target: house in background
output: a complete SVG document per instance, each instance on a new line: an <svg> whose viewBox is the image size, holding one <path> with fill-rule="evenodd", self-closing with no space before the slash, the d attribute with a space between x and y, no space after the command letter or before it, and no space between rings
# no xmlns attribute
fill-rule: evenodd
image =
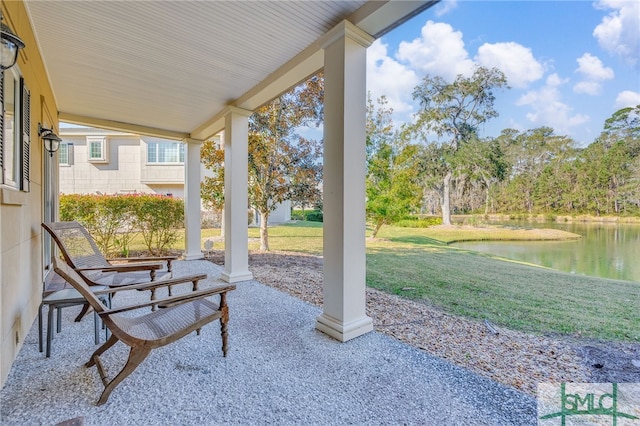
<svg viewBox="0 0 640 426"><path fill-rule="evenodd" d="M59 164L59 190L61 194L117 194L150 193L184 198L185 178L184 158L185 154L185 144L179 141L96 128L84 127L61 127L60 132L61 141L58 154ZM291 202L286 200L270 215L269 224L285 223L291 219ZM199 173L202 177L211 176L211 172L201 164ZM259 215L254 213L255 224L259 224Z"/></svg>
<svg viewBox="0 0 640 426"><path fill-rule="evenodd" d="M87 194L94 193L111 194L150 193L175 196L183 199L185 178L184 163L184 146L182 142L95 128L61 128L60 135L62 139L59 149L59 189L61 194ZM200 173L204 174L206 169L202 166Z"/></svg>

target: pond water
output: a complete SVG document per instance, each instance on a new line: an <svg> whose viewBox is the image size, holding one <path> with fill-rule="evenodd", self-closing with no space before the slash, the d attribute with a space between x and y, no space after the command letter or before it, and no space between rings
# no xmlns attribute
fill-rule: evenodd
<svg viewBox="0 0 640 426"><path fill-rule="evenodd" d="M540 228L556 228L582 235L582 239L570 241L498 242L468 242L451 244L454 246L544 266L571 273L640 282L640 224L566 223L521 223L511 222L501 224L506 225Z"/></svg>

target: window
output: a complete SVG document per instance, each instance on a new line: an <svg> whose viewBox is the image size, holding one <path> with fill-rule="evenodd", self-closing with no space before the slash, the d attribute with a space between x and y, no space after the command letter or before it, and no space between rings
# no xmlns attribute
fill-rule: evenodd
<svg viewBox="0 0 640 426"><path fill-rule="evenodd" d="M71 160L72 144L65 142L61 142L59 146L58 154L59 162L60 165L71 165Z"/></svg>
<svg viewBox="0 0 640 426"><path fill-rule="evenodd" d="M147 145L147 162L156 164L163 163L184 163L184 144L177 142L149 142Z"/></svg>
<svg viewBox="0 0 640 426"><path fill-rule="evenodd" d="M30 95L16 66L4 72L4 77L0 82L0 96L2 103L2 114L0 114L0 164L2 168L2 184L24 191L29 191L29 167L30 145Z"/></svg>
<svg viewBox="0 0 640 426"><path fill-rule="evenodd" d="M87 136L88 158L88 162L108 162L107 153L107 141L105 136Z"/></svg>

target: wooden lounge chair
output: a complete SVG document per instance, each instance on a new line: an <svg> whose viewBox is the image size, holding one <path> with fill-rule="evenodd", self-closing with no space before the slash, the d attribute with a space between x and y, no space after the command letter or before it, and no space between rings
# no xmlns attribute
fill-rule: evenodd
<svg viewBox="0 0 640 426"><path fill-rule="evenodd" d="M153 349L169 344L194 331L198 331L205 325L216 320L220 320L223 356L227 356L228 346L227 322L229 317L226 299L227 292L235 289L235 285L228 285L196 291L130 306L109 308L98 298L99 292L93 292L76 271L64 262L54 260L54 270L83 295L111 331L111 337L91 355L86 367L96 366L105 387L96 405L104 404L115 387L134 371ZM120 340L131 348L127 362L122 369L113 379L109 380L99 356ZM155 281L109 290L116 291L132 289L145 289L167 285L167 281ZM130 312L150 306L156 303L162 308L151 312L145 310L141 316L132 317ZM219 295L219 302L215 303L205 297Z"/></svg>
<svg viewBox="0 0 640 426"><path fill-rule="evenodd" d="M56 243L66 263L76 271L89 286L102 285L114 288L156 280L158 271L164 271L162 279L172 278L172 261L177 259L177 256L170 256L108 259L101 253L97 245L85 227L76 221L63 221L59 222L41 223L42 227L48 232ZM156 299L156 291L154 287L151 291L151 301ZM87 310L83 310L76 320L80 319ZM171 296L171 285L166 287Z"/></svg>
<svg viewBox="0 0 640 426"><path fill-rule="evenodd" d="M173 260L177 259L177 256L144 257L132 258L115 258L108 260L100 251L97 245L85 227L76 221L64 221L58 222L42 223L42 227L50 234L60 249L65 260L71 267L85 276L98 275L108 272L131 272L148 271L151 281L155 280L157 272L163 268L166 261L167 272L171 274ZM113 284L117 286L121 284Z"/></svg>

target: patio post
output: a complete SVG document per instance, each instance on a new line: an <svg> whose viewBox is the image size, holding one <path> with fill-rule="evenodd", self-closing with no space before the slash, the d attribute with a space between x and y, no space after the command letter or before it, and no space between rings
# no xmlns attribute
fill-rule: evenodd
<svg viewBox="0 0 640 426"><path fill-rule="evenodd" d="M184 260L195 260L204 258L201 248L201 203L200 182L201 178L200 157L202 140L188 138L183 140L185 147L185 181L184 198L185 220L185 247Z"/></svg>
<svg viewBox="0 0 640 426"><path fill-rule="evenodd" d="M224 227L225 249L225 263L221 278L230 283L254 279L248 268L248 117L253 112L235 107L228 107L224 113L225 118L224 139L224 164L225 168L224 179Z"/></svg>
<svg viewBox="0 0 640 426"><path fill-rule="evenodd" d="M366 315L365 199L366 125L366 49L373 41L373 37L349 22L343 21L326 34L319 42L324 51L325 104L324 109L324 229L324 255L323 312L317 319L316 328L342 342L352 339L373 330L372 319Z"/></svg>

